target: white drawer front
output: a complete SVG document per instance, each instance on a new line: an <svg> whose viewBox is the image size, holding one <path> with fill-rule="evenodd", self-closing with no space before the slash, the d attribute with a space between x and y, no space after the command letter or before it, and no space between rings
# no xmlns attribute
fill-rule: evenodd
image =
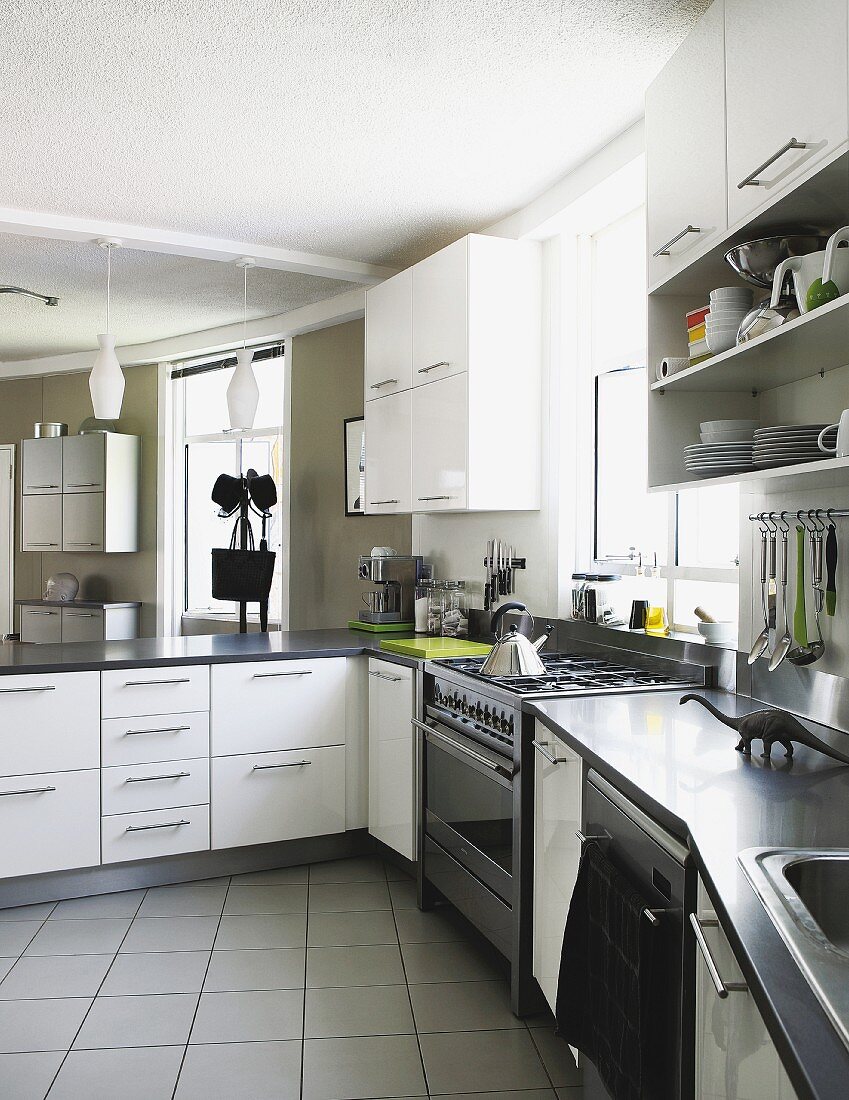
<svg viewBox="0 0 849 1100"><path fill-rule="evenodd" d="M290 748L345 744L345 658L317 659L217 665L212 667L212 702L211 725L212 755L217 756L249 752L285 750Z"/></svg>
<svg viewBox="0 0 849 1100"><path fill-rule="evenodd" d="M102 838L102 859L104 864L159 857L209 849L209 806L202 805L104 817L101 822Z"/></svg>
<svg viewBox="0 0 849 1100"><path fill-rule="evenodd" d="M102 715L104 719L119 717L167 714L209 710L209 665L195 666L178 666L158 668L140 668L102 672Z"/></svg>
<svg viewBox="0 0 849 1100"><path fill-rule="evenodd" d="M209 756L209 714L205 712L158 715L141 719L109 719L101 723L101 747L103 767L202 757Z"/></svg>
<svg viewBox="0 0 849 1100"><path fill-rule="evenodd" d="M0 835L7 839L0 847L0 877L10 877L92 866L100 864L99 769L80 771L10 776L0 779Z"/></svg>
<svg viewBox="0 0 849 1100"><path fill-rule="evenodd" d="M60 608L38 608L22 607L20 613L20 627L21 641L32 643L58 643L62 641L62 621Z"/></svg>
<svg viewBox="0 0 849 1100"><path fill-rule="evenodd" d="M345 750L343 746L217 758L212 761L212 848L223 848L338 833L345 831Z"/></svg>
<svg viewBox="0 0 849 1100"><path fill-rule="evenodd" d="M100 767L99 724L99 674L94 671L50 675L0 676L0 771L8 776L38 772L80 770Z"/></svg>
<svg viewBox="0 0 849 1100"><path fill-rule="evenodd" d="M209 803L209 759L201 758L103 768L102 773L102 812L104 816L183 806L201 805Z"/></svg>

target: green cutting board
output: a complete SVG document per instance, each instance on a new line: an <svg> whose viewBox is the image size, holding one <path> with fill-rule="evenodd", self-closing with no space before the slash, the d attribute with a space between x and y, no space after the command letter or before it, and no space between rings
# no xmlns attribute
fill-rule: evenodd
<svg viewBox="0 0 849 1100"><path fill-rule="evenodd" d="M441 658L470 656L486 654L492 649L490 645L466 640L443 637L419 637L381 639L380 648L389 652L425 660Z"/></svg>

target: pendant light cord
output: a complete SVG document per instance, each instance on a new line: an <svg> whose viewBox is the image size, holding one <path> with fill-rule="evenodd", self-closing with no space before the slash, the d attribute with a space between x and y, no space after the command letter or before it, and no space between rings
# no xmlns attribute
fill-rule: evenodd
<svg viewBox="0 0 849 1100"><path fill-rule="evenodd" d="M111 288L111 257L112 247L107 245L107 285L106 308L106 332L110 334L110 310Z"/></svg>
<svg viewBox="0 0 849 1100"><path fill-rule="evenodd" d="M246 325L247 303L247 277L248 267L247 265L243 268L244 276L244 288L243 311L243 350L246 349Z"/></svg>

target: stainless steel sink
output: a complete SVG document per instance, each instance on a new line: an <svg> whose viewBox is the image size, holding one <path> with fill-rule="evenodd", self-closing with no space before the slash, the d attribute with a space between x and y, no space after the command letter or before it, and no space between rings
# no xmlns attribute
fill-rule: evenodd
<svg viewBox="0 0 849 1100"><path fill-rule="evenodd" d="M845 1043L849 1047L849 887L849 849L752 848L739 853L738 860L746 875L807 980Z"/></svg>

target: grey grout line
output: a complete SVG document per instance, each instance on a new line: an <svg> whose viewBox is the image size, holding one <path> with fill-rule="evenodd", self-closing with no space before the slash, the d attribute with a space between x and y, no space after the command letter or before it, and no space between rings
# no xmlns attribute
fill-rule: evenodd
<svg viewBox="0 0 849 1100"><path fill-rule="evenodd" d="M224 911L231 886L232 875L227 880L223 903L220 911L203 978L201 984L201 988L195 1008L179 1067L172 1092L172 1100L175 1096L187 1054L192 1032L195 1024L200 1002L210 966L212 957L220 927L224 915Z"/></svg>
<svg viewBox="0 0 849 1100"><path fill-rule="evenodd" d="M303 1100L304 1086L305 1049L307 975L309 947L310 894L312 874L312 864L307 864L307 906L304 951L304 962L302 1024L300 1059L299 1099Z"/></svg>
<svg viewBox="0 0 849 1100"><path fill-rule="evenodd" d="M118 956L120 949L129 933L136 918L134 914L114 954L111 962L81 1022L55 1074L45 1095L46 1100L52 1090L72 1048L83 1027L88 1016ZM147 889L145 889L135 913L137 913L147 893Z"/></svg>

